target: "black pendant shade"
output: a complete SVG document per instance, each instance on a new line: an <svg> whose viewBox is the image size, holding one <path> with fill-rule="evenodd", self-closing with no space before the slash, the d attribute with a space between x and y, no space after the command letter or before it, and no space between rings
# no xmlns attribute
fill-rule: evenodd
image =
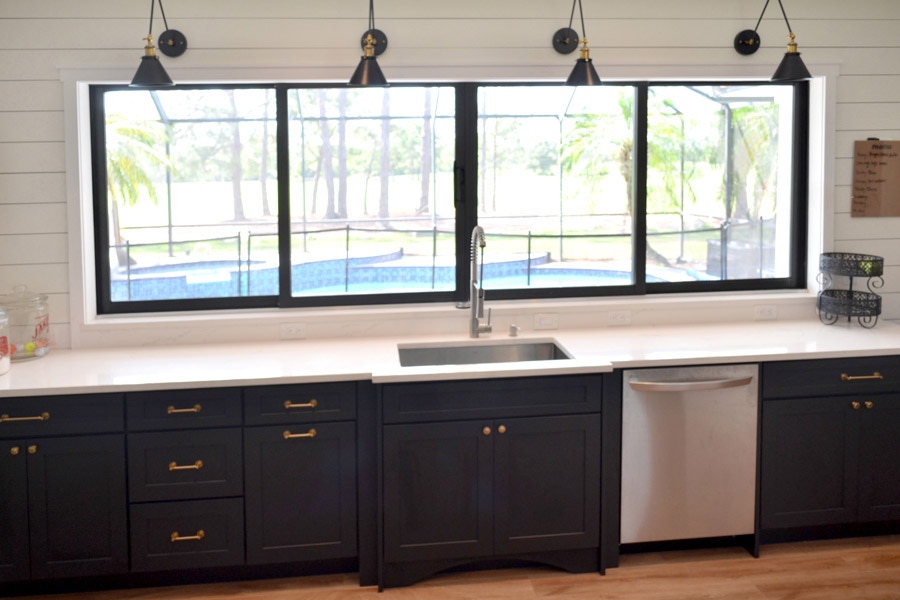
<svg viewBox="0 0 900 600"><path fill-rule="evenodd" d="M799 81L811 78L811 75L803 62L797 49L797 45L793 40L793 33L788 48L781 62L772 78L772 81L786 82L791 81Z"/></svg>
<svg viewBox="0 0 900 600"><path fill-rule="evenodd" d="M370 33L367 37L363 56L360 61L349 82L350 86L366 86L375 87L388 85L387 81L382 71L377 62L375 55L375 42Z"/></svg>
<svg viewBox="0 0 900 600"><path fill-rule="evenodd" d="M566 85L573 86L577 86L600 85L601 83L599 76L593 65L590 57L588 56L587 47L582 50L582 57L577 60L574 68L566 81Z"/></svg>
<svg viewBox="0 0 900 600"><path fill-rule="evenodd" d="M348 82L349 86L382 87L389 85L376 60L376 56L380 55L386 50L388 42L386 35L381 31L375 28L374 17L374 0L369 1L369 28L363 35L361 43L364 53L356 69Z"/></svg>
<svg viewBox="0 0 900 600"><path fill-rule="evenodd" d="M580 42L582 46L580 56L566 81L566 85L573 86L592 86L601 84L600 78L592 63L590 56L585 29L581 0L573 0L572 10L570 16L569 26L558 30L553 37L552 44L554 49L561 54L568 54L574 51ZM572 28L576 3L579 9L583 37L579 41L578 34Z"/></svg>
<svg viewBox="0 0 900 600"><path fill-rule="evenodd" d="M144 55L138 68L130 84L133 87L164 87L173 86L174 83L167 73L155 52L155 49L152 43L152 39L148 36Z"/></svg>
<svg viewBox="0 0 900 600"><path fill-rule="evenodd" d="M165 14L161 0L151 0L151 6L150 21L148 33L145 37L146 43L142 60L130 84L131 87L141 87L152 88L173 86L174 84L164 68L157 55L152 36L154 10L156 2L158 1L166 29L160 36L161 51L168 56L175 57L183 54L187 46L187 40L181 32L168 29Z"/></svg>

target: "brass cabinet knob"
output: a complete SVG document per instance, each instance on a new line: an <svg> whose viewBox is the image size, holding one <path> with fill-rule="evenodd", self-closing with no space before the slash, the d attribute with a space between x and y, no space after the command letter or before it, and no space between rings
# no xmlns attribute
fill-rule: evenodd
<svg viewBox="0 0 900 600"><path fill-rule="evenodd" d="M865 401L865 407L868 409L872 409L874 406L874 402L870 401Z"/></svg>
<svg viewBox="0 0 900 600"><path fill-rule="evenodd" d="M18 446L14 446L10 448L10 454L14 456L17 456L20 452L20 447Z"/></svg>
<svg viewBox="0 0 900 600"><path fill-rule="evenodd" d="M28 453L33 455L34 454L37 452L37 446L35 445L30 445L29 447L28 445L27 451Z"/></svg>
<svg viewBox="0 0 900 600"><path fill-rule="evenodd" d="M501 434L502 434L506 433L507 429L506 426L501 424L498 428L498 432Z"/></svg>
<svg viewBox="0 0 900 600"><path fill-rule="evenodd" d="M491 429L489 426L485 426L482 431L485 436L487 436L491 434Z"/></svg>
<svg viewBox="0 0 900 600"><path fill-rule="evenodd" d="M852 401L851 405L854 410L858 410L862 407L861 406L860 402L856 401Z"/></svg>

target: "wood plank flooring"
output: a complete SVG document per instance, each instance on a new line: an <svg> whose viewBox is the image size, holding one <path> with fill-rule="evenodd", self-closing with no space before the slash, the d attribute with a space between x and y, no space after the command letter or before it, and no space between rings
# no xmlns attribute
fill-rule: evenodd
<svg viewBox="0 0 900 600"><path fill-rule="evenodd" d="M771 545L763 546L761 557L754 560L744 549L733 548L624 555L619 569L609 569L604 577L597 574L566 574L547 568L510 569L440 575L410 587L390 589L379 595L374 587L359 588L354 574L159 588L76 593L35 597L44 600L361 600L496 600L504 599L647 600L900 600L900 535Z"/></svg>

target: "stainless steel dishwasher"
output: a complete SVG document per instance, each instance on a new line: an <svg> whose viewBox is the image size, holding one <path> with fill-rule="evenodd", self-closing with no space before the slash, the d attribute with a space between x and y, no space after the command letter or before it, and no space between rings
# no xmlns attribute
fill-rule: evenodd
<svg viewBox="0 0 900 600"><path fill-rule="evenodd" d="M623 388L621 544L753 534L755 518L758 401L757 364L732 365L628 370L624 372Z"/></svg>

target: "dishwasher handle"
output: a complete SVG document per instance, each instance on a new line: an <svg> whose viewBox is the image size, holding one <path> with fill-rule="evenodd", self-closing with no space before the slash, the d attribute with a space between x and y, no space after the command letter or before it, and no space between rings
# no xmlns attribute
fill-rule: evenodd
<svg viewBox="0 0 900 600"><path fill-rule="evenodd" d="M675 381L645 381L635 380L629 381L629 385L633 390L641 392L667 392L671 393L718 390L749 385L754 378L751 376L722 379Z"/></svg>

